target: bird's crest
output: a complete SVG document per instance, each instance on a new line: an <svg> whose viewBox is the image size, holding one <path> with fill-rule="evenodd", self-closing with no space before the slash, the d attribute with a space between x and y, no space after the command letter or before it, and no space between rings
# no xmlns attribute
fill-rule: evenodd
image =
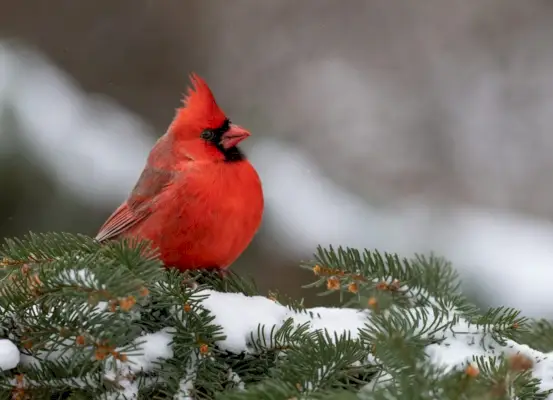
<svg viewBox="0 0 553 400"><path fill-rule="evenodd" d="M200 133L205 129L215 129L221 126L224 122L226 117L223 111L219 108L211 91L207 84L201 77L194 73L189 76L193 87L188 88L188 92L183 101L183 107L177 109L177 113L170 129L177 134L189 133L194 137Z"/></svg>

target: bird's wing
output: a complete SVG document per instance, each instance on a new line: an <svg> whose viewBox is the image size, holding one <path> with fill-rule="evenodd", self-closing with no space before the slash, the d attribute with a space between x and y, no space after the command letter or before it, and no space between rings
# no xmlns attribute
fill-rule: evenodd
<svg viewBox="0 0 553 400"><path fill-rule="evenodd" d="M144 213L140 215L134 214L126 202L119 206L115 212L111 215L100 229L96 237L97 241L104 241L115 238L122 233L143 219L148 214Z"/></svg>
<svg viewBox="0 0 553 400"><path fill-rule="evenodd" d="M104 241L117 238L121 234L150 216L152 212L152 206L156 203L156 199L171 182L179 172L165 170L153 167L146 167L142 173L128 200L121 205L107 220L100 229L96 237L97 241Z"/></svg>

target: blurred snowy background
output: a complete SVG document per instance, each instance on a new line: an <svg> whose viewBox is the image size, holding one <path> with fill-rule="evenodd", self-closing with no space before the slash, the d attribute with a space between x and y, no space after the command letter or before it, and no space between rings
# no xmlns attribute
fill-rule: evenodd
<svg viewBox="0 0 553 400"><path fill-rule="evenodd" d="M461 271L468 292L483 304L519 306L528 315L553 317L551 282L553 268L553 2L546 0L486 0L352 1L164 0L80 1L0 0L0 238L35 231L61 230L92 235L133 186L153 142L165 131L188 83L188 74L194 70L208 80L222 108L237 122L254 132L244 147L263 178L267 204L262 231L233 269L254 275L262 289L278 288L295 296L306 296L298 287L308 276L296 267L299 260L309 258L317 244L340 244L409 254L433 251L452 260Z"/></svg>

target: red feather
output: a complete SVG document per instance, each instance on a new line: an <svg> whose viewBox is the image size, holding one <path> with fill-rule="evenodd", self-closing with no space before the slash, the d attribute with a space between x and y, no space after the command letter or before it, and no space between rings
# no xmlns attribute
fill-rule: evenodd
<svg viewBox="0 0 553 400"><path fill-rule="evenodd" d="M96 239L102 241L118 237L121 234L129 230L136 224L152 214L152 210L150 206L163 189L169 186L174 175L174 172L153 168L147 166L142 173L127 202L123 203L108 219L100 229Z"/></svg>
<svg viewBox="0 0 553 400"><path fill-rule="evenodd" d="M178 109L176 116L170 128L180 137L193 138L197 129L214 129L220 126L226 118L225 114L218 106L210 89L202 78L193 73L190 78L193 84L193 88L189 88L187 96L183 100L183 107Z"/></svg>
<svg viewBox="0 0 553 400"><path fill-rule="evenodd" d="M227 135L227 143L238 143L250 134L243 129L234 125L225 125L226 117L217 105L208 85L196 75L191 75L195 90L190 90L185 102L185 107L179 110L167 133L160 138L149 155L146 166L129 197L108 219L100 229L96 239L103 241L124 237L150 240L153 246L157 248L165 265L183 270L202 268L226 268L241 254L251 241L261 222L264 204L260 180L253 166L234 148L229 149L219 146L217 141L210 141L201 135L206 130L226 130L218 134Z"/></svg>

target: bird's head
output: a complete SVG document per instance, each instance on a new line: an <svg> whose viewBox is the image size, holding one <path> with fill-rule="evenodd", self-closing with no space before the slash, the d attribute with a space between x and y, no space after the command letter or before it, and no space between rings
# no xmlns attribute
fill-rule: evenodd
<svg viewBox="0 0 553 400"><path fill-rule="evenodd" d="M183 102L183 107L179 108L169 130L173 136L179 140L192 141L201 141L214 146L224 153L233 151L238 143L250 136L250 132L239 126L231 123L225 114L218 106L210 89L204 80L196 74L191 74L191 80L193 87L188 89L188 93Z"/></svg>

